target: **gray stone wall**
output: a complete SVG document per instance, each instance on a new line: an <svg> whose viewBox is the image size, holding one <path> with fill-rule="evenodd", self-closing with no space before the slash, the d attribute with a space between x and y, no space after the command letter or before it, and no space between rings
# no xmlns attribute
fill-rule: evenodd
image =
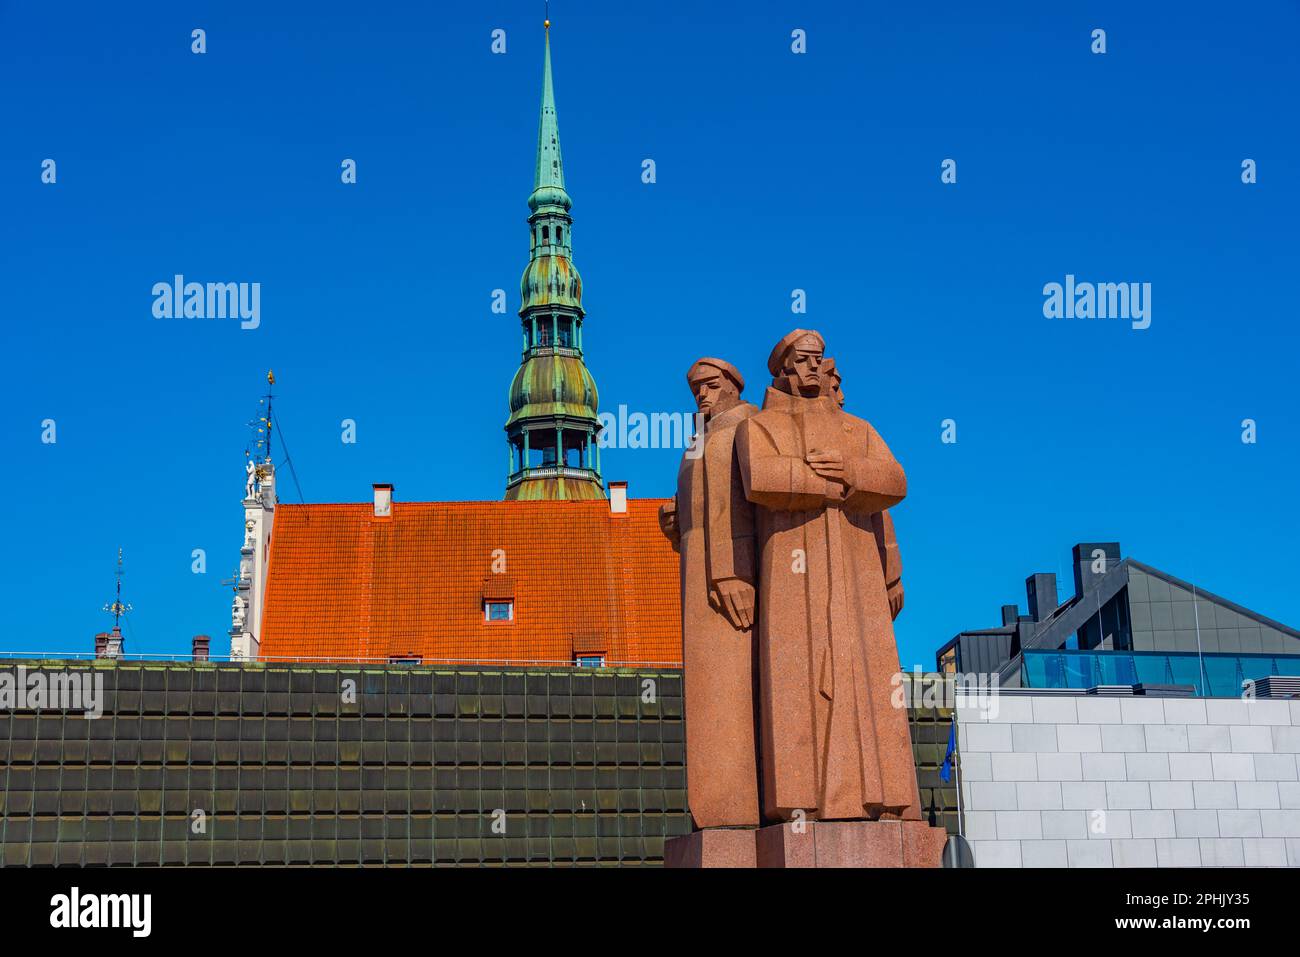
<svg viewBox="0 0 1300 957"><path fill-rule="evenodd" d="M1300 701L999 695L994 708L975 707L976 699L958 699L959 761L965 832L980 867L1107 867L1300 866L1300 784L1296 765L1300 747Z"/></svg>

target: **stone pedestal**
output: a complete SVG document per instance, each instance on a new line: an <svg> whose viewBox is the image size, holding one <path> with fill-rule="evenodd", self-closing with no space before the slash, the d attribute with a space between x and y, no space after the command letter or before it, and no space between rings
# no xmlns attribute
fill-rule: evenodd
<svg viewBox="0 0 1300 957"><path fill-rule="evenodd" d="M665 841L665 868L783 868L790 867L855 868L940 867L947 831L920 821L848 821L812 822L797 825L788 823L754 829L706 829Z"/></svg>
<svg viewBox="0 0 1300 957"><path fill-rule="evenodd" d="M947 835L944 829L930 826L922 821L814 821L798 825L787 823L758 829L756 840L757 867L772 868L792 867L855 868L939 867Z"/></svg>
<svg viewBox="0 0 1300 957"><path fill-rule="evenodd" d="M678 837L668 839L665 843L665 868L754 868L756 864L756 851L755 836L758 832L753 829L737 829L709 828Z"/></svg>

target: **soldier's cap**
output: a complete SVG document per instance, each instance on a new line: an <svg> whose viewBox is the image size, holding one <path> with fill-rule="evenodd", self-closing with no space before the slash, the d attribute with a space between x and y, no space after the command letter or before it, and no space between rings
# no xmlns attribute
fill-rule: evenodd
<svg viewBox="0 0 1300 957"><path fill-rule="evenodd" d="M720 371L735 383L738 390L743 392L744 386L744 380L739 370L733 365L727 361L711 357L703 357L695 362L689 369L686 377L689 385L693 383L696 379L702 376L702 368L707 367L712 367Z"/></svg>
<svg viewBox="0 0 1300 957"><path fill-rule="evenodd" d="M824 351L825 347L824 337L814 330L796 329L785 335L776 345L768 358L768 369L771 375L777 376L781 373L783 366L783 361L788 351L793 348L805 337L809 337L815 341L815 347L820 351ZM812 347L812 342L808 345Z"/></svg>

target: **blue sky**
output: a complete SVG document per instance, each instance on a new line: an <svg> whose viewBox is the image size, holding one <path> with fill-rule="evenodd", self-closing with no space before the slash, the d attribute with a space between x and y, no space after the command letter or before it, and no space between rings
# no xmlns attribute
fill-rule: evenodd
<svg viewBox="0 0 1300 957"><path fill-rule="evenodd" d="M585 343L604 409L687 410L686 368L700 354L730 357L760 398L770 345L796 324L821 330L842 370L850 410L873 421L909 473L910 495L896 510L908 604L897 625L903 664L932 663L934 649L962 628L993 626L1034 570L1068 572L1072 542L1118 539L1129 554L1291 625L1300 625L1300 594L1293 586L1298 432L1294 402L1297 175L1295 4L1268 1L1237 12L1219 5L738 3L615 4L558 0L550 10L558 113L588 317ZM3 403L6 650L85 651L105 624L118 545L127 557L128 652L184 653L198 631L226 651L230 576L241 539L242 454L268 366L279 379L277 410L307 501L361 501L374 481L395 482L398 500L499 499L505 480L506 389L519 360L518 279L527 258L526 199L532 184L542 52L541 3L393 4L141 3L119 8L0 3L0 222L5 297ZM151 286L178 273L199 281L261 282L261 325L153 319ZM1152 284L1152 324L1043 318L1043 285L1065 278ZM635 497L671 494L678 451L605 450L605 478L628 480ZM511 314L490 312L492 289L507 289ZM342 159L358 161L358 183L340 184ZM807 290L808 314L790 314L794 288ZM191 574L192 549L207 550L207 575ZM194 27L207 30L207 54L189 52ZM1242 159L1257 160L1258 183L1241 183ZM1107 53L1090 53L1092 29L1106 29ZM340 442L342 419L357 421L357 444ZM56 159L57 184L40 183L43 159ZM939 182L945 158L957 160L957 184ZM1242 444L1242 419L1257 420L1258 442ZM807 30L807 54L791 53L793 29ZM45 418L57 421L57 444L40 442ZM957 422L957 443L939 441L945 418ZM495 28L506 30L506 55L490 52ZM641 183L643 159L655 159L657 183Z"/></svg>

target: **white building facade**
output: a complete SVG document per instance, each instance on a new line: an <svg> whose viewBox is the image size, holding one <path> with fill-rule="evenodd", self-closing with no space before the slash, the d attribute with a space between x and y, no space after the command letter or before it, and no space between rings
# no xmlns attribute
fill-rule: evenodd
<svg viewBox="0 0 1300 957"><path fill-rule="evenodd" d="M957 710L960 793L966 836L978 867L1196 867L1241 866L1300 867L1300 700L1283 700L1002 693L992 700L959 697Z"/></svg>

